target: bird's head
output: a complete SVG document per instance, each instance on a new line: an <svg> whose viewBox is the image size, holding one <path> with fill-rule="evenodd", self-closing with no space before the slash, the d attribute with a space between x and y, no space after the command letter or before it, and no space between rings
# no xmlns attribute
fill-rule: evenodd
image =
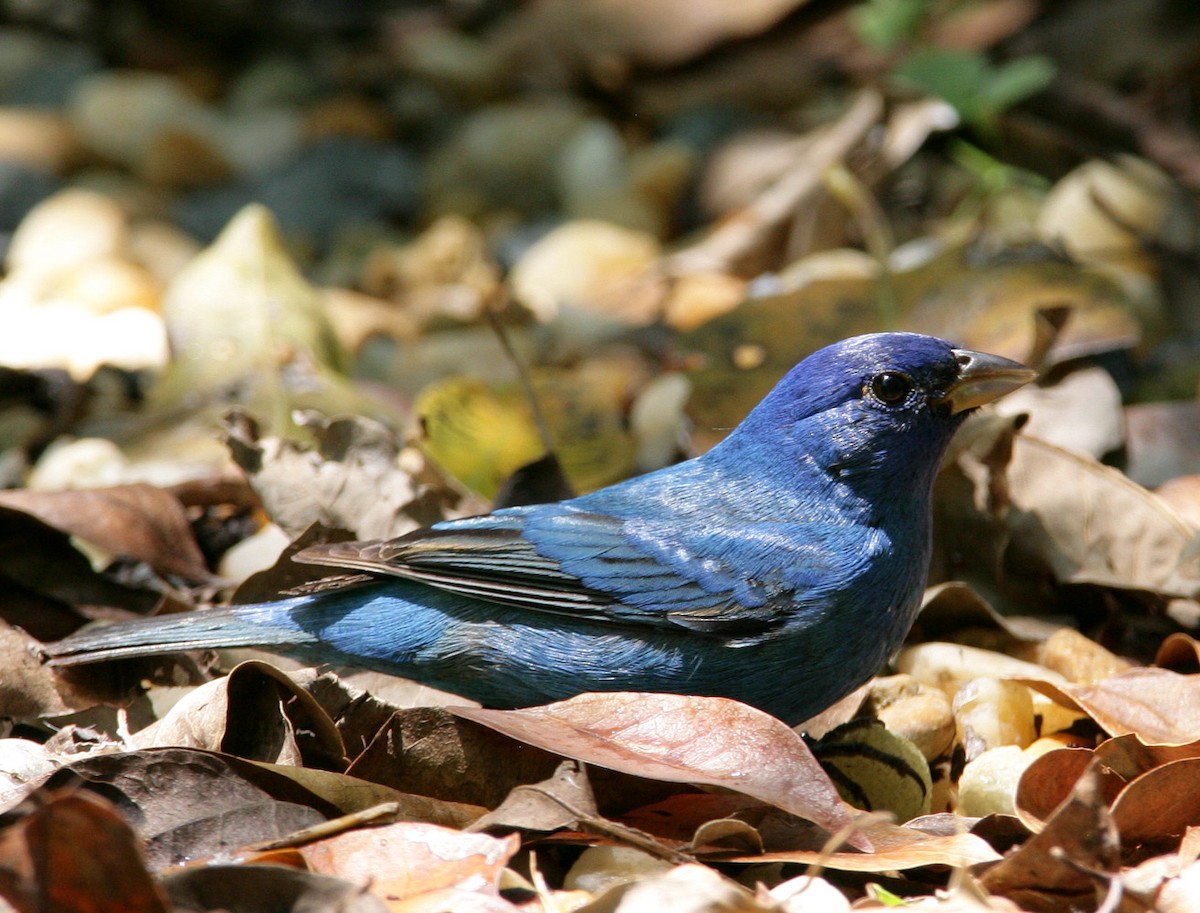
<svg viewBox="0 0 1200 913"><path fill-rule="evenodd" d="M970 410L996 399L1035 379L1035 372L1009 359L961 348L934 337L911 333L880 333L849 338L813 353L789 372L743 422L734 436L755 449L770 449L778 460L781 447L793 456L799 468L825 473L858 488L863 484L883 487L931 481L951 437Z"/></svg>

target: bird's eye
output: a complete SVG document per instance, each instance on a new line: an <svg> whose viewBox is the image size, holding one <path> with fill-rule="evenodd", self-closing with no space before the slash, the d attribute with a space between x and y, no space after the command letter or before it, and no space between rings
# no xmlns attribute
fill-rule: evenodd
<svg viewBox="0 0 1200 913"><path fill-rule="evenodd" d="M898 405L906 401L914 388L913 380L905 374L894 371L884 371L872 377L869 386L871 395L882 404L893 406Z"/></svg>

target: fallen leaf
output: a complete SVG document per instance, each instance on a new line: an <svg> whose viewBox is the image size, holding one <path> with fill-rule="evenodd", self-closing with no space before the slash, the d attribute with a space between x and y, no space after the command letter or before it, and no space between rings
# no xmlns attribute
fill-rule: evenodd
<svg viewBox="0 0 1200 913"><path fill-rule="evenodd" d="M301 847L300 852L312 871L369 884L369 890L386 903L390 913L440 913L447 910L462 910L515 913L516 907L499 897L499 878L505 866L521 845L516 834L502 839L482 834L471 834L420 822L402 822L381 827L361 828Z"/></svg>
<svg viewBox="0 0 1200 913"><path fill-rule="evenodd" d="M1056 809L1068 800L1078 780L1098 756L1095 752L1084 749L1064 748L1048 752L1034 760L1021 776L1014 801L1017 816L1032 831L1040 831ZM1099 790L1107 804L1111 804L1128 781L1102 764L1097 772Z"/></svg>
<svg viewBox="0 0 1200 913"><path fill-rule="evenodd" d="M451 708L413 708L391 713L368 745L353 761L346 771L349 775L407 792L493 808L498 807L514 786L551 778L560 760L556 755L511 740L485 727L453 717Z"/></svg>
<svg viewBox="0 0 1200 913"><path fill-rule="evenodd" d="M1200 575L1180 565L1194 533L1167 504L1114 469L1024 434L1014 439L1012 461L1007 470L1011 507L1004 520L1013 545L1022 553L1036 555L1061 583L1087 583L1182 596L1194 595L1200 587Z"/></svg>
<svg viewBox="0 0 1200 913"><path fill-rule="evenodd" d="M696 854L716 861L746 864L791 863L862 872L884 872L934 865L962 866L995 861L1001 857L983 838L966 832L964 819L954 816L951 828L942 826L939 816L929 816L901 826L878 820L865 824L865 832L875 849L868 853L844 850L827 851L828 834L810 823L746 797L730 794L681 794L624 815L620 821L652 834L668 846L684 846L708 823L733 817L752 826L765 847L765 852L731 853L728 847L709 848ZM940 826L930 826L933 817Z"/></svg>
<svg viewBox="0 0 1200 913"><path fill-rule="evenodd" d="M1120 835L1122 846L1128 851L1147 845L1174 849L1188 827L1200 825L1200 791L1196 785L1200 776L1200 758L1193 757L1166 763L1143 774L1129 783L1112 804L1112 816Z"/></svg>
<svg viewBox="0 0 1200 913"><path fill-rule="evenodd" d="M723 698L618 692L601 694L586 693L565 701L533 708L507 711L452 707L451 712L548 751L641 777L725 787L757 798L837 832L852 825L852 819L829 779L799 736L784 724L757 709ZM860 849L869 849L869 842L856 834L849 839Z"/></svg>
<svg viewBox="0 0 1200 913"><path fill-rule="evenodd" d="M1124 412L1128 452L1127 459L1127 472L1131 478L1148 487L1159 486L1174 478L1200 472L1200 402L1188 401L1138 403L1127 406Z"/></svg>
<svg viewBox="0 0 1200 913"><path fill-rule="evenodd" d="M1181 675L1162 668L1136 667L1092 684L1075 685L1034 673L1031 677L1017 676L1019 680L1061 704L1085 711L1103 729L1114 736L1137 734L1144 742L1179 745L1200 740L1200 675Z"/></svg>
<svg viewBox="0 0 1200 913"><path fill-rule="evenodd" d="M362 884L276 865L212 865L187 869L163 878L162 885L175 909L183 911L223 911L227 913L255 913L268 909L340 913L389 913L388 907L374 895L367 891Z"/></svg>
<svg viewBox="0 0 1200 913"><path fill-rule="evenodd" d="M1095 896L1096 882L1087 872L1116 873L1119 860L1119 842L1116 829L1102 795L1096 765L1092 765L1078 780L1069 799L1057 811L1044 828L986 872L981 880L985 888L1017 902L1023 909L1056 913L1067 904L1089 904Z"/></svg>
<svg viewBox="0 0 1200 913"><path fill-rule="evenodd" d="M566 828L579 830L582 818L600 818L599 811L586 772L576 762L568 760L560 764L551 778L540 783L515 786L499 807L472 823L471 830L508 829L548 832Z"/></svg>
<svg viewBox="0 0 1200 913"><path fill-rule="evenodd" d="M1182 632L1173 632L1161 644L1155 656L1155 665L1168 668L1177 673L1195 673L1200 671L1200 640Z"/></svg>
<svg viewBox="0 0 1200 913"><path fill-rule="evenodd" d="M138 749L169 746L208 749L247 759L282 764L303 764L305 753L311 766L345 766L344 747L333 723L310 694L277 669L265 663L250 661L239 664L226 676L195 689L178 702L164 718L134 734L130 743Z"/></svg>
<svg viewBox="0 0 1200 913"><path fill-rule="evenodd" d="M935 865L959 867L997 861L1000 857L982 838L972 834L931 835L914 828L880 822L868 825L863 830L875 849L869 853L826 852L822 849L768 852L752 856L720 856L721 861L759 864L778 862L820 866L845 871L879 873Z"/></svg>
<svg viewBox="0 0 1200 913"><path fill-rule="evenodd" d="M104 694L92 692L57 672L39 659L40 644L21 630L0 622L0 663L5 671L0 678L0 706L5 716L18 720L32 720L63 715L95 705L103 700Z"/></svg>
<svg viewBox="0 0 1200 913"><path fill-rule="evenodd" d="M440 520L486 509L452 487L419 451L411 448L402 451L395 433L380 423L365 417L324 418L312 413L299 418L315 438L315 447L308 449L282 438L261 436L257 425L247 414L234 411L226 417L226 440L235 461L246 473L270 516L290 536L295 537L315 523L351 531L359 539L388 538Z"/></svg>
<svg viewBox="0 0 1200 913"><path fill-rule="evenodd" d="M136 483L105 488L58 491L13 490L0 492L0 505L29 513L47 524L113 553L143 561L160 573L177 575L196 582L212 581L213 577L193 536L184 508L171 493L151 485Z"/></svg>
<svg viewBox="0 0 1200 913"><path fill-rule="evenodd" d="M23 511L0 507L0 581L7 596L0 603L0 616L43 640L65 636L105 609L118 608L141 614L151 612L159 601L159 594L121 585L95 571L86 557L72 545L67 534Z"/></svg>
<svg viewBox="0 0 1200 913"><path fill-rule="evenodd" d="M65 791L48 795L44 802L0 833L0 894L20 913L40 913L52 910L56 913L169 913L165 897L148 872L140 851L140 839L109 802L88 792Z"/></svg>
<svg viewBox="0 0 1200 913"><path fill-rule="evenodd" d="M113 802L128 821L136 821L150 868L156 869L224 852L231 847L275 838L325 820L326 814L310 806L323 804L310 793L295 787L287 802L245 779L227 760L216 754L187 749L169 748L95 755L75 761L63 768L88 788ZM47 783L52 787L62 771Z"/></svg>

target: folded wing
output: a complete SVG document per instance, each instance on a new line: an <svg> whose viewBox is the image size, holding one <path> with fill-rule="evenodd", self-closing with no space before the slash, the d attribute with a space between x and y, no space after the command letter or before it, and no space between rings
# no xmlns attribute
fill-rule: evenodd
<svg viewBox="0 0 1200 913"><path fill-rule="evenodd" d="M795 616L796 610L836 591L848 561L824 543L831 537L818 525L763 523L695 528L667 521L629 520L563 505L545 505L441 524L396 539L332 544L303 551L298 560L418 581L443 590L507 606L602 621L684 628L732 636L762 633Z"/></svg>

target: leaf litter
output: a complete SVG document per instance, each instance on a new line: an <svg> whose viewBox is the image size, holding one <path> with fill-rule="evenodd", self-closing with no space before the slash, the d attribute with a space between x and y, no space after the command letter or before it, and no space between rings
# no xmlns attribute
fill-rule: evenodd
<svg viewBox="0 0 1200 913"><path fill-rule="evenodd" d="M0 295L12 318L0 395L0 896L14 910L627 911L880 909L999 910L1186 909L1200 879L1200 676L1195 335L1195 147L1148 95L1121 95L1085 71L1045 23L1090 24L1078 3L1038 19L1034 5L985 2L951 13L870 1L821 17L788 0L747 12L724 5L553 2L497 12L488 29L449 9L385 30L379 52L419 87L384 114L366 98L312 111L308 128L379 137L437 107L449 120L430 130L424 220L339 238L304 235L290 216L256 205L227 211L202 244L160 218L169 205L244 168L246 149L200 129L234 116L209 100L227 73L197 74L198 96L166 90L190 114L144 127L151 156L64 119L41 159L69 175L73 155L163 197L147 210L135 192L64 191L16 224ZM435 521L597 485L710 447L802 355L841 336L887 328L925 330L1039 366L1039 386L966 424L937 482L935 551L925 612L896 662L845 702L795 732L756 710L720 698L612 693L504 712L353 668L308 670L234 650L52 670L38 647L87 623L337 584L289 556L319 542L394 536ZM1128 129L1140 157L1082 158L1093 124L1048 122L1035 86ZM1169 82L1190 65L1185 54L1130 27L1125 50ZM230 549L272 526L248 564L220 564ZM510 104L518 86L557 96L552 104ZM945 90L947 74L969 74L970 98ZM486 158L527 143L542 159ZM1047 58L1072 78L1045 84ZM1016 38L1049 56L1023 58Z"/></svg>

